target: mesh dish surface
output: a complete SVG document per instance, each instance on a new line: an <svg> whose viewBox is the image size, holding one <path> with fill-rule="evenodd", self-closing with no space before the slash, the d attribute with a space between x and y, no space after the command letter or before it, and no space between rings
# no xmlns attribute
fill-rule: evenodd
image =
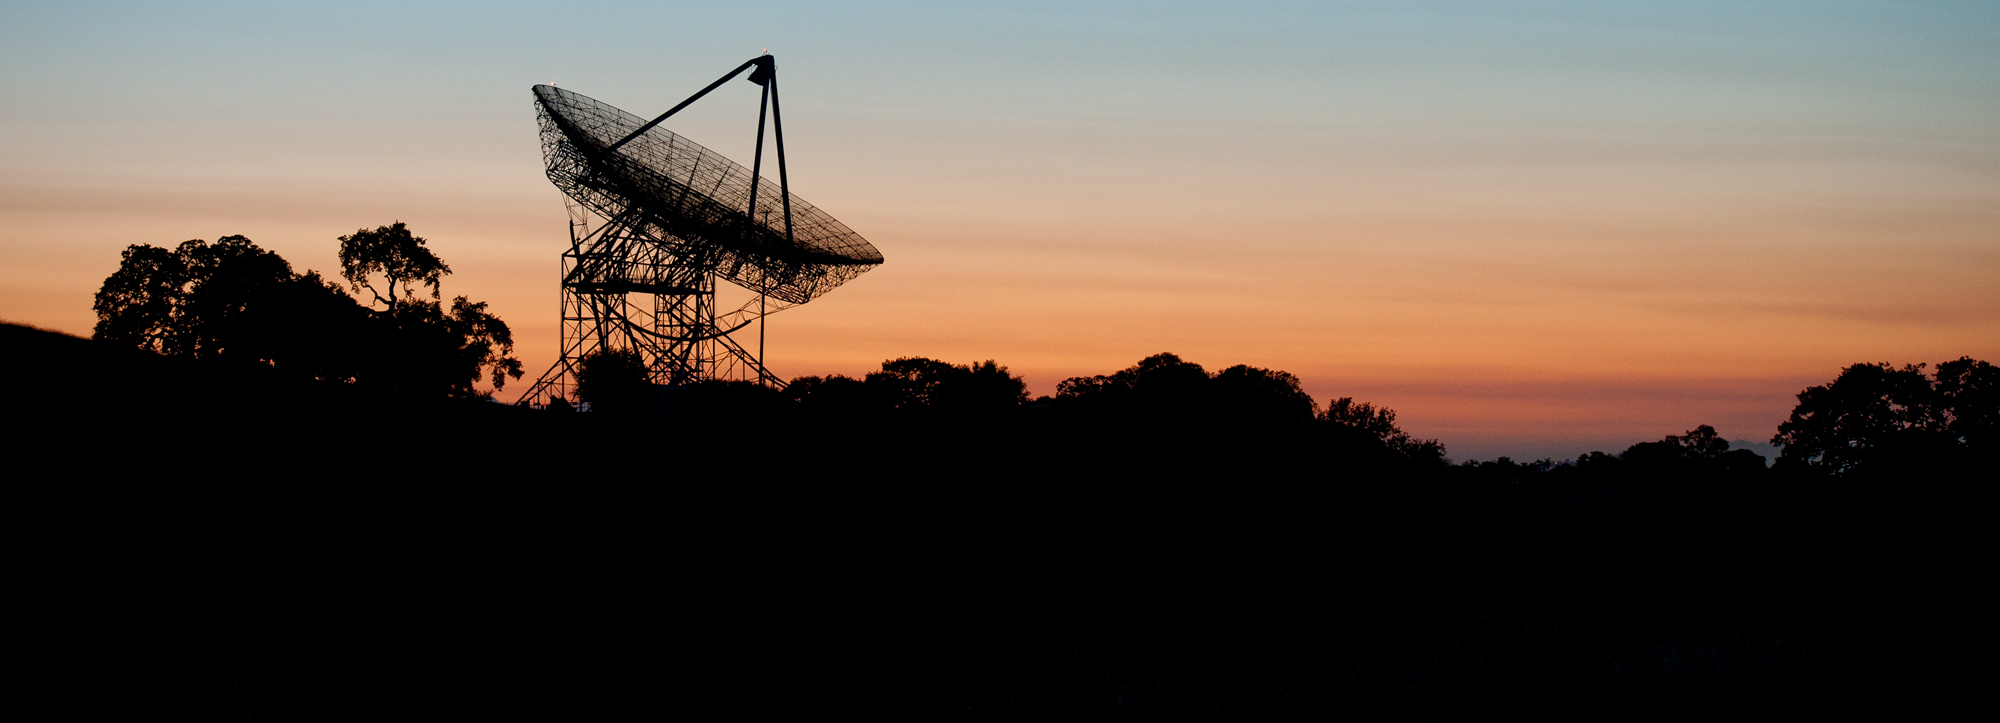
<svg viewBox="0 0 2000 723"><path fill-rule="evenodd" d="M793 236L787 241L780 186L767 176L757 179L757 206L754 219L750 212L751 170L657 125L609 154L604 150L645 123L643 119L586 96L544 84L533 87L547 175L565 194L601 217L629 219L672 246L675 255L712 262L718 275L735 284L792 303L806 303L884 262L882 254L859 234L795 194L790 196Z"/></svg>

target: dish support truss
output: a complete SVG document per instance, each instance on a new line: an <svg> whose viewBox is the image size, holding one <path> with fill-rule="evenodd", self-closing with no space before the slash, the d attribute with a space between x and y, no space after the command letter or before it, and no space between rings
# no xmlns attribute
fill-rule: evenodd
<svg viewBox="0 0 2000 723"><path fill-rule="evenodd" d="M636 350L656 385L673 387L709 379L740 380L781 387L784 382L762 365L764 318L794 304L760 295L734 310L718 314L716 260L698 257L699 247L655 237L638 212L628 212L602 222L594 231L590 229L591 214L573 202L567 202L572 246L562 255L561 314L561 356L516 403L540 408L557 399L576 404L575 376L583 359L602 350ZM757 350L748 349L729 335L754 323L758 326Z"/></svg>
<svg viewBox="0 0 2000 723"><path fill-rule="evenodd" d="M575 380L582 361L598 351L620 349L637 351L655 386L673 387L710 379L750 381L777 388L785 384L763 365L764 317L793 305L771 297L771 287L756 288L757 296L734 311L717 315L715 289L726 252L721 246L675 238L651 222L641 207L629 204L611 214L595 232L589 229L590 214L573 197L566 199L572 246L563 256L561 356L515 404L541 407L558 400L577 404ZM757 218L757 191L761 174L767 110L774 129L786 241L793 241L794 220L790 201L774 60L767 55L751 59L679 104L610 145L601 155L609 155L742 72L755 68L748 80L761 86L759 116L746 219ZM728 335L757 322L759 347L754 355Z"/></svg>

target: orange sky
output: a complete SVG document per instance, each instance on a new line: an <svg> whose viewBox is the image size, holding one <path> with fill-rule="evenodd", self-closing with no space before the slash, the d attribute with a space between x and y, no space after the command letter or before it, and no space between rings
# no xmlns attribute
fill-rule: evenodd
<svg viewBox="0 0 2000 723"><path fill-rule="evenodd" d="M1662 30L1659 18L1597 18L1573 27L1524 15L1511 25L1377 13L1362 31L1325 18L1319 36L1276 19L1211 30L1191 9L1185 22L1124 25L1091 16L1054 26L1024 17L929 17L926 33L851 21L878 44L821 41L805 17L768 39L723 37L645 54L660 69L641 73L605 58L509 54L472 33L397 64L374 56L301 58L333 41L304 26L285 25L295 43L262 40L286 73L255 68L252 58L160 60L142 23L114 30L140 49L46 81L71 17L17 12L7 66L47 86L0 102L10 146L0 150L0 318L87 335L90 297L125 245L244 234L306 269L333 270L336 236L402 219L456 269L444 291L486 300L515 329L524 362L538 373L554 356L557 255L566 243L561 199L541 174L528 86L548 80L650 116L767 45L780 57L794 190L871 239L889 262L823 298L772 317L769 360L780 375L866 372L887 357L999 360L1046 394L1065 376L1111 372L1153 352L1172 351L1214 369L1243 362L1297 373L1318 398L1352 395L1397 409L1406 430L1443 439L1455 458L1571 456L1713 424L1733 439L1767 440L1799 389L1858 361L1935 362L1967 355L2000 361L2000 75L1989 17L1932 17L1881 30L1866 16L1739 38L1743 20ZM747 158L755 87L738 83L676 118L676 130L731 156ZM184 80L141 66L162 61L186 74Z"/></svg>

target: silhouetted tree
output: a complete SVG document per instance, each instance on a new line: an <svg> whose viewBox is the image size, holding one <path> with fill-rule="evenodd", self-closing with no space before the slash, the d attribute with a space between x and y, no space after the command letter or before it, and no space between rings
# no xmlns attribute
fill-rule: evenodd
<svg viewBox="0 0 2000 723"><path fill-rule="evenodd" d="M288 374L326 381L354 383L379 393L412 398L481 397L475 386L486 376L496 389L522 374L520 362L510 356L513 342L508 327L482 304L456 296L449 307L416 296L412 284L431 287L435 299L439 276L450 271L400 224L342 238L343 272L356 289L369 288L385 308L370 311L314 271L296 275L282 258L241 236L226 236L213 243L193 239L172 250L134 244L123 252L120 268L106 279L95 298L96 338L172 356L263 363ZM382 274L388 298L367 277Z"/></svg>
<svg viewBox="0 0 2000 723"><path fill-rule="evenodd" d="M1027 400L1025 380L1011 375L1007 368L990 359L982 362L954 366L954 371L946 376L945 382L932 391L934 407L945 413L963 416L985 416L997 418L1019 409Z"/></svg>
<svg viewBox="0 0 2000 723"><path fill-rule="evenodd" d="M327 281L313 270L263 290L234 320L241 325L239 349L243 356L267 363L290 375L323 381L347 383L356 381L368 365L366 345L358 342L367 338L374 324L368 313L336 284Z"/></svg>
<svg viewBox="0 0 2000 723"><path fill-rule="evenodd" d="M1766 469L1766 461L1762 456L1748 450L1731 450L1728 442L1711 425L1700 425L1682 435L1668 435L1660 441L1634 444L1617 458L1628 471L1657 478L1663 476L1712 478L1717 475L1747 473Z"/></svg>
<svg viewBox="0 0 2000 723"><path fill-rule="evenodd" d="M1201 365L1161 352L1113 374L1070 378L1060 383L1050 408L1061 418L1090 421L1137 434L1155 444L1168 440L1196 441L1189 436L1221 439L1215 435L1252 431L1268 442L1301 443L1364 465L1410 462L1443 465L1445 448L1435 440L1415 440L1394 425L1394 412L1341 397L1323 414L1295 376L1282 371L1235 364L1211 376ZM1289 428L1308 437L1294 438L1272 432Z"/></svg>
<svg viewBox="0 0 2000 723"><path fill-rule="evenodd" d="M1209 406L1210 376L1199 364L1187 362L1171 352L1148 356L1133 366L1109 375L1071 378L1059 383L1055 401L1059 408L1086 415L1110 415L1155 423L1180 423L1205 417Z"/></svg>
<svg viewBox="0 0 2000 723"><path fill-rule="evenodd" d="M800 412L808 418L822 421L858 419L871 416L875 411L868 387L863 381L836 374L825 377L805 376L795 378L783 390L783 395L797 405Z"/></svg>
<svg viewBox="0 0 2000 723"><path fill-rule="evenodd" d="M864 382L879 407L889 411L918 410L930 407L938 389L948 383L949 379L957 370L950 363L922 357L905 357L883 362L880 371L865 375Z"/></svg>
<svg viewBox="0 0 2000 723"><path fill-rule="evenodd" d="M506 378L520 379L524 374L522 362L511 356L513 342L510 330L502 320L486 311L487 302L469 302L465 296L456 296L446 323L453 331L458 343L459 355L457 361L466 372L465 383L456 386L454 390L462 394L468 392L484 371L496 391L504 387Z"/></svg>
<svg viewBox="0 0 2000 723"><path fill-rule="evenodd" d="M213 358L232 350L247 329L239 317L265 300L271 290L294 278L289 264L275 254L258 247L246 237L226 236L211 244L198 239L185 242L172 251L147 245L132 245L123 252L120 268L105 280L93 301L98 320L93 336L98 339L138 347L173 356Z"/></svg>
<svg viewBox="0 0 2000 723"><path fill-rule="evenodd" d="M576 373L577 394L580 400L590 404L593 412L618 415L649 414L658 412L659 398L648 371L637 351L626 349L603 349L582 358Z"/></svg>
<svg viewBox="0 0 2000 723"><path fill-rule="evenodd" d="M375 345L367 377L361 382L380 391L411 398L484 398L475 386L484 378L501 390L508 378L521 378L522 364L511 356L513 342L509 328L503 322L486 311L485 303L474 303L461 296L454 298L449 311L435 301L403 300L390 312L376 312L371 323L371 333L364 342Z"/></svg>
<svg viewBox="0 0 2000 723"><path fill-rule="evenodd" d="M1830 384L1807 388L1798 394L1798 402L1787 421L1781 424L1771 443L1783 446L1780 462L1835 476L1848 473L1876 459L1920 457L1955 441L1948 436L1953 414L1939 404L1939 386L1923 372L1925 365L1906 365L1899 369L1886 364L1861 364L1849 366ZM1960 376L1982 377L1977 363L1965 358L1953 371L1965 370ZM1966 408L1967 416L1976 418L1982 413L1976 406Z"/></svg>
<svg viewBox="0 0 2000 723"><path fill-rule="evenodd" d="M1684 456L1695 459L1717 459L1729 451L1729 442L1721 437L1712 426L1703 424L1683 435L1668 435L1661 441L1676 445L1681 449Z"/></svg>
<svg viewBox="0 0 2000 723"><path fill-rule="evenodd" d="M1027 399L1025 382L992 360L966 365L957 365L922 357L905 357L884 362L880 371L868 374L862 381L876 407L885 412L909 414L934 414L958 417L1003 415L1019 408Z"/></svg>
<svg viewBox="0 0 2000 723"><path fill-rule="evenodd" d="M120 267L104 281L94 298L93 306L97 319L92 338L117 344L145 349L163 354L181 354L185 344L181 321L184 316L183 305L190 283L187 265L181 254L164 248L135 244L122 251ZM182 245L202 243L197 239Z"/></svg>
<svg viewBox="0 0 2000 723"><path fill-rule="evenodd" d="M364 229L339 238L342 273L354 290L368 289L373 297L369 307L382 326L371 339L395 352L397 360L380 360L369 380L383 390L399 396L481 398L476 386L483 376L498 390L503 388L507 379L523 377L522 363L511 356L513 342L508 325L488 312L486 303L455 296L448 311L441 303L441 278L452 270L425 246L425 239L413 235L401 221L371 230ZM429 287L431 302L417 296L418 287Z"/></svg>
<svg viewBox="0 0 2000 723"><path fill-rule="evenodd" d="M1289 373L1237 364L1217 373L1210 381L1209 395L1216 407L1214 411L1223 421L1255 424L1297 422L1308 422L1314 419L1317 412L1317 403L1302 389L1298 379Z"/></svg>
<svg viewBox="0 0 2000 723"><path fill-rule="evenodd" d="M1374 439L1414 462L1433 464L1445 464L1445 448L1437 439L1417 440L1399 428L1395 423L1396 413L1389 408L1378 408L1368 403L1356 402L1352 397L1342 397L1331 401L1319 418L1325 423L1359 433Z"/></svg>
<svg viewBox="0 0 2000 723"><path fill-rule="evenodd" d="M1384 408L1379 409L1368 403L1357 402L1351 397L1341 397L1331 401L1321 417L1324 421L1362 431L1386 441L1394 438L1407 437L1395 424L1395 411Z"/></svg>
<svg viewBox="0 0 2000 723"><path fill-rule="evenodd" d="M392 311L399 303L416 299L414 286L428 286L432 299L440 299L441 276L452 273L450 268L426 247L424 239L413 235L403 222L397 221L389 226L358 230L353 234L340 237L339 257L343 276L357 292L366 287L373 296L373 303L378 303ZM375 287L374 276L382 276L382 288Z"/></svg>
<svg viewBox="0 0 2000 723"><path fill-rule="evenodd" d="M173 250L136 244L123 251L120 268L106 279L93 301L98 320L94 338L172 356L264 363L288 374L327 381L351 381L359 371L354 351L348 343L359 334L366 315L348 296L313 272L297 276L279 255L262 249L243 236L226 236L212 243L191 239Z"/></svg>
<svg viewBox="0 0 2000 723"><path fill-rule="evenodd" d="M1989 455L2000 451L2000 366L1962 356L1960 359L1939 364L1934 379L1937 402L1946 420L1946 434L1980 455Z"/></svg>

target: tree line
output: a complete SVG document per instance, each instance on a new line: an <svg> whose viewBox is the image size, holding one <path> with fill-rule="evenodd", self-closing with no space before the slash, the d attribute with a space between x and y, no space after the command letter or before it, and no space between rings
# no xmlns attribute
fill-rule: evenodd
<svg viewBox="0 0 2000 723"><path fill-rule="evenodd" d="M779 391L744 382L711 381L667 391L646 383L644 368L632 352L610 351L584 359L578 387L581 398L612 414L760 415L834 423L898 420L971 420L1007 422L1045 418L1131 427L1200 429L1320 426L1379 445L1416 464L1447 465L1446 448L1436 439L1418 439L1399 428L1394 410L1340 396L1322 407L1302 389L1297 377L1284 371L1237 365L1212 373L1171 353L1156 354L1112 374L1066 378L1052 395L1030 400L1024 381L993 360L961 365L918 356L893 359L859 379L838 375L797 377ZM1991 450L2000 431L2000 367L1964 356L1924 373L1925 365L1855 364L1844 369L1833 381L1800 391L1796 407L1769 442L1782 448L1775 468L1809 476L1839 477ZM1571 460L1464 462L1459 465L1510 479L1582 469L1600 472L1621 467L1695 475L1741 476L1772 462L1749 450L1735 449L1709 424L1633 446L1619 453L1592 452Z"/></svg>
<svg viewBox="0 0 2000 723"><path fill-rule="evenodd" d="M674 389L655 387L628 352L592 356L578 382L591 413L553 412L490 403L433 405L420 418L376 401L473 399L518 374L509 334L483 305L441 296L448 267L400 224L341 236L341 275L335 282L282 261L239 236L171 248L133 246L98 298L100 344L45 334L43 352L14 355L20 376L96 393L99 406L46 404L29 389L36 418L20 446L48 459L74 460L82 475L131 481L118 495L51 476L24 489L78 492L77 521L55 525L44 539L103 545L88 564L67 565L48 591L80 590L64 607L87 612L64 632L61 651L116 649L77 643L70 630L121 642L151 635L185 636L141 672L159 695L129 697L202 709L202 718L302 712L325 700L377 712L409 701L547 712L537 717L655 717L687 700L797 701L801 710L903 706L991 715L1245 711L1280 718L1321 711L1361 718L1490 716L1496 710L1592 711L1593 717L1678 702L1687 711L1735 710L1731 697L1849 706L1848 690L1899 692L1893 673L1965 670L1955 655L1926 657L1903 641L1962 639L1973 626L1937 609L1978 595L1959 589L1979 529L1974 486L1930 484L1946 462L1991 458L1998 379L1992 364L1964 357L1936 365L1857 364L1800 393L1775 462L1732 448L1710 425L1574 460L1452 462L1439 442L1409 434L1394 410L1346 397L1314 399L1292 373L1240 364L1212 371L1170 353L1061 382L1050 396L1029 396L1025 382L996 360L961 363L911 356L859 375L802 376L779 388L711 381ZM237 398L290 414L225 408L209 417L175 406L236 378L281 376L294 384ZM182 396L137 399L100 381L120 373L168 377L194 369ZM335 410L289 389L336 388L368 391ZM180 650L229 650L229 663L190 666ZM404 689L386 686L379 671L406 663ZM1902 606L1882 606L1868 593L1887 589Z"/></svg>
<svg viewBox="0 0 2000 723"><path fill-rule="evenodd" d="M297 274L285 259L240 235L185 242L173 248L133 244L94 297L96 340L211 364L262 367L286 379L356 390L373 398L402 400L485 399L523 373L509 328L482 303L459 295L444 303L441 282L453 270L401 222L338 237L341 285L312 270ZM776 390L747 382L708 381L670 390L655 385L636 352L613 349L584 358L577 376L577 395L598 417L769 420L819 425L969 423L988 425L1078 425L1146 431L1155 436L1242 430L1300 429L1379 451L1420 467L1447 466L1446 448L1435 439L1417 439L1398 427L1395 411L1341 396L1320 405L1285 371L1238 364L1213 372L1170 353L1155 354L1114 373L1066 378L1053 395L1030 399L1025 382L994 360L960 364L922 357L893 358L859 379L837 374L798 377ZM2000 368L1963 356L1934 366L1863 363L1849 366L1827 384L1806 388L1770 443L1782 447L1776 467L1809 476L1850 476L1992 450L2000 433ZM1625 466L1735 475L1765 462L1751 451L1733 450L1707 425L1614 454L1594 452L1572 460L1465 462L1459 466L1510 479ZM565 400L551 400L550 411L575 411Z"/></svg>

